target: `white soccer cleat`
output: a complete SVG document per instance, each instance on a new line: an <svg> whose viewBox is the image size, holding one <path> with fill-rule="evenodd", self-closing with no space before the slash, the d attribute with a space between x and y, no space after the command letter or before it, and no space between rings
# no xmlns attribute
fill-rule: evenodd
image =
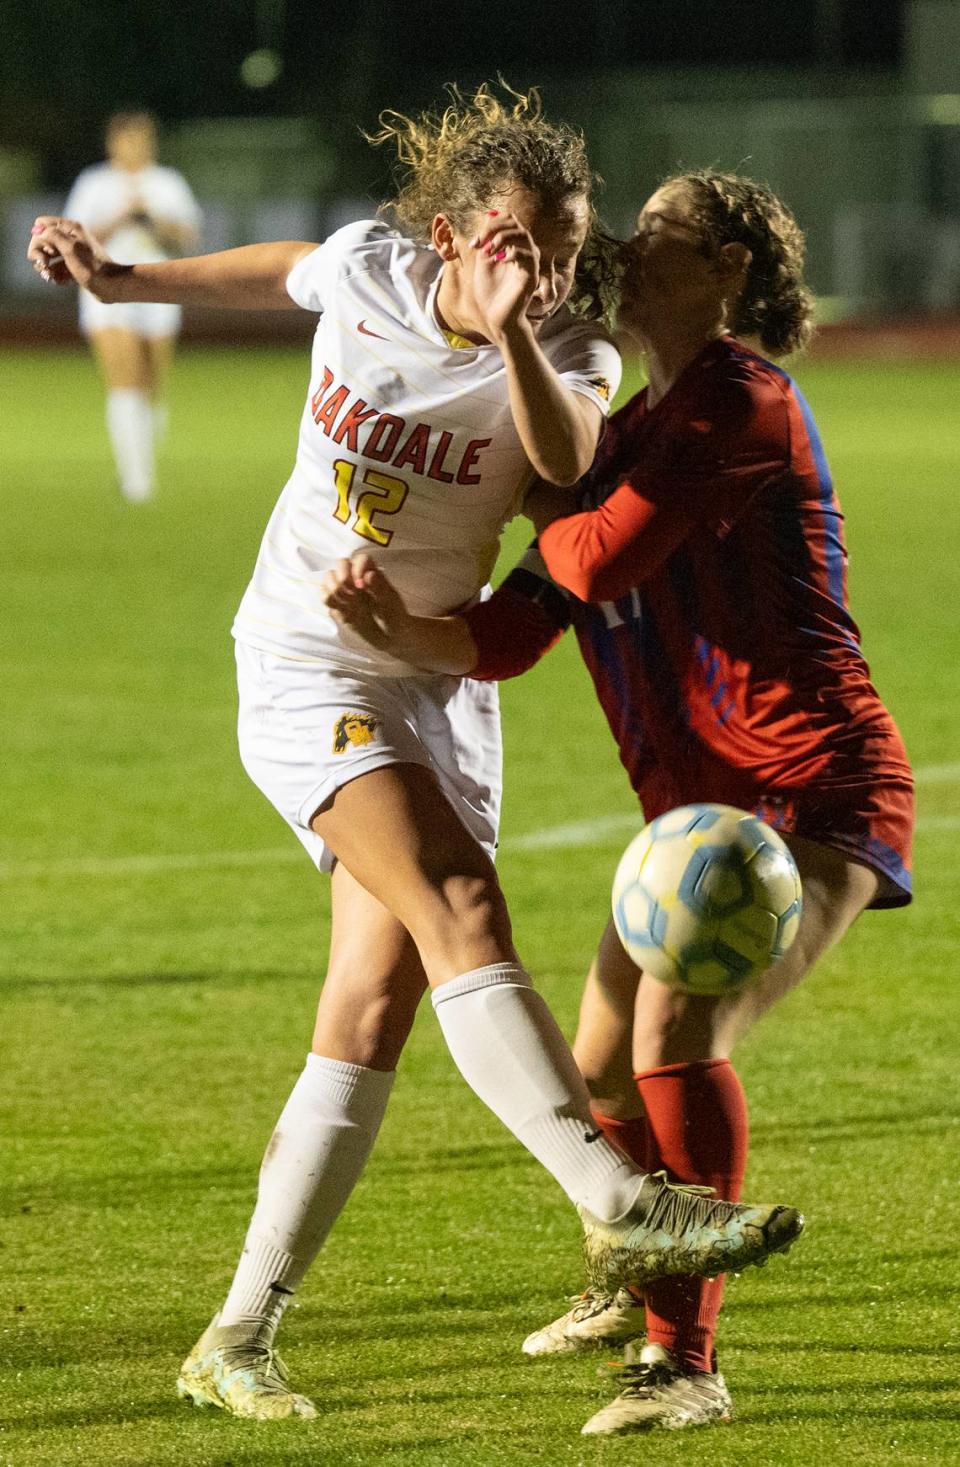
<svg viewBox="0 0 960 1467"><path fill-rule="evenodd" d="M729 1421L732 1415L732 1402L722 1375L702 1372L681 1373L667 1350L656 1344L648 1344L641 1350L638 1363L624 1365L621 1369L623 1388L617 1397L593 1416L582 1428L582 1434L616 1434L657 1429L674 1430Z"/></svg>
<svg viewBox="0 0 960 1467"><path fill-rule="evenodd" d="M580 1214L584 1227L584 1254L590 1286L611 1295L626 1285L642 1287L656 1278L672 1275L714 1276L723 1272L739 1272L748 1266L763 1264L772 1253L788 1250L803 1230L804 1216L795 1209L777 1205L730 1203L717 1199L709 1188L668 1184L662 1172L644 1179L635 1203L623 1217L613 1222L602 1221L581 1207Z"/></svg>
<svg viewBox="0 0 960 1467"><path fill-rule="evenodd" d="M291 1390L287 1369L269 1342L244 1326L220 1327L216 1316L183 1363L177 1382L177 1395L199 1406L215 1406L239 1417L258 1419L315 1418L318 1414L316 1407L308 1398Z"/></svg>
<svg viewBox="0 0 960 1467"><path fill-rule="evenodd" d="M573 1308L547 1326L530 1334L522 1344L523 1353L529 1356L578 1353L597 1348L614 1347L641 1336L645 1331L645 1310L643 1302L626 1288L620 1288L614 1295L592 1288L575 1298Z"/></svg>

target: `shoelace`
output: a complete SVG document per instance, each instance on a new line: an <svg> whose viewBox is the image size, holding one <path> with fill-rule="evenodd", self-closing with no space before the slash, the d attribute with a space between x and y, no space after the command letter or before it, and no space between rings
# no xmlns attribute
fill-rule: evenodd
<svg viewBox="0 0 960 1467"><path fill-rule="evenodd" d="M646 1221L648 1226L661 1228L670 1233L677 1233L689 1227L697 1228L709 1223L716 1225L730 1220L737 1210L736 1205L717 1199L713 1188L692 1184L678 1184L667 1181L665 1172L654 1173L654 1179L662 1184L662 1190L652 1201Z"/></svg>
<svg viewBox="0 0 960 1467"><path fill-rule="evenodd" d="M669 1181L668 1174L664 1169L650 1174L652 1179L676 1192L683 1192L697 1196L716 1197L716 1189L710 1186L690 1183L678 1183Z"/></svg>
<svg viewBox="0 0 960 1467"><path fill-rule="evenodd" d="M568 1297L574 1308L570 1311L575 1321L580 1321L601 1312L611 1304L613 1297L610 1293L599 1289L592 1288L576 1295Z"/></svg>
<svg viewBox="0 0 960 1467"><path fill-rule="evenodd" d="M626 1364L616 1367L621 1385L620 1395L638 1398L652 1397L658 1388L670 1384L677 1378L679 1373L674 1367L663 1362L653 1363L643 1362L634 1364Z"/></svg>
<svg viewBox="0 0 960 1467"><path fill-rule="evenodd" d="M254 1341L254 1342L223 1347L223 1359L225 1364L232 1368L248 1370L254 1367L262 1372L263 1385L270 1390L289 1392L289 1371L279 1355L273 1348Z"/></svg>

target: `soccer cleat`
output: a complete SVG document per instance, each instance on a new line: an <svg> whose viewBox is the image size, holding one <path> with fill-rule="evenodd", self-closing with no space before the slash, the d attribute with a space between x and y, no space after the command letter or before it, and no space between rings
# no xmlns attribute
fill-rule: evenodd
<svg viewBox="0 0 960 1467"><path fill-rule="evenodd" d="M286 1367L264 1335L250 1332L247 1325L220 1327L217 1315L184 1361L177 1382L177 1394L199 1406L216 1406L240 1417L266 1420L292 1417L315 1418L318 1414L316 1407L308 1398L291 1390Z"/></svg>
<svg viewBox="0 0 960 1467"><path fill-rule="evenodd" d="M617 1397L593 1416L582 1428L582 1434L615 1434L656 1429L676 1430L688 1427L730 1421L732 1413L732 1402L722 1375L702 1372L681 1373L667 1350L656 1344L648 1344L641 1350L638 1363L621 1366L622 1390Z"/></svg>
<svg viewBox="0 0 960 1467"><path fill-rule="evenodd" d="M645 1307L627 1288L620 1288L614 1295L591 1288L573 1300L574 1307L565 1314L540 1330L531 1333L522 1344L523 1353L529 1356L577 1353L592 1349L620 1345L643 1334L645 1330Z"/></svg>
<svg viewBox="0 0 960 1467"><path fill-rule="evenodd" d="M722 1272L738 1272L751 1265L762 1264L770 1254L788 1250L803 1229L803 1215L792 1207L723 1202L712 1195L710 1189L668 1184L660 1173L645 1178L635 1203L623 1217L609 1224L580 1208L584 1230L584 1253L590 1286L610 1294L627 1285L641 1286L659 1277L678 1274L712 1277Z"/></svg>

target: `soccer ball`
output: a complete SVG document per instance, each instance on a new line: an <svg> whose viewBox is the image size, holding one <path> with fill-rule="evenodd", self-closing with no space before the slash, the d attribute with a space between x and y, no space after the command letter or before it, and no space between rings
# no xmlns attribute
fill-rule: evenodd
<svg viewBox="0 0 960 1467"><path fill-rule="evenodd" d="M802 906L801 884L795 861L782 839L764 822L742 810L720 804L695 804L675 809L655 819L631 841L619 863L613 885L613 918L621 943L637 966L671 987L695 994L715 996L738 991L785 953L796 937Z"/></svg>

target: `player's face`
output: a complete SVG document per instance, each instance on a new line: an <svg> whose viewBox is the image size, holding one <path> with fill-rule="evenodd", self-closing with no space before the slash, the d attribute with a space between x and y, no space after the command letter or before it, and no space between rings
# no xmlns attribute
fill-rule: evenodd
<svg viewBox="0 0 960 1467"><path fill-rule="evenodd" d="M716 264L704 249L701 235L693 220L690 204L681 186L667 185L652 195L638 215L635 236L626 248L626 261L622 286L621 321L624 327L645 330L672 319L681 324L687 315L700 314L722 298L722 285Z"/></svg>
<svg viewBox="0 0 960 1467"><path fill-rule="evenodd" d="M538 282L527 308L527 316L535 330L565 302L572 287L578 257L586 238L590 221L589 203L583 195L573 195L550 207L544 206L536 194L526 188L518 187L492 199L487 207L501 214L512 213L529 232L539 253L539 273ZM474 235L489 225L488 214L484 212L476 217L471 226ZM474 265L477 257L468 247L469 233L465 238L460 257Z"/></svg>
<svg viewBox="0 0 960 1467"><path fill-rule="evenodd" d="M107 137L107 153L110 160L115 166L132 171L136 171L147 166L154 160L156 141L153 127L138 123L112 130Z"/></svg>

